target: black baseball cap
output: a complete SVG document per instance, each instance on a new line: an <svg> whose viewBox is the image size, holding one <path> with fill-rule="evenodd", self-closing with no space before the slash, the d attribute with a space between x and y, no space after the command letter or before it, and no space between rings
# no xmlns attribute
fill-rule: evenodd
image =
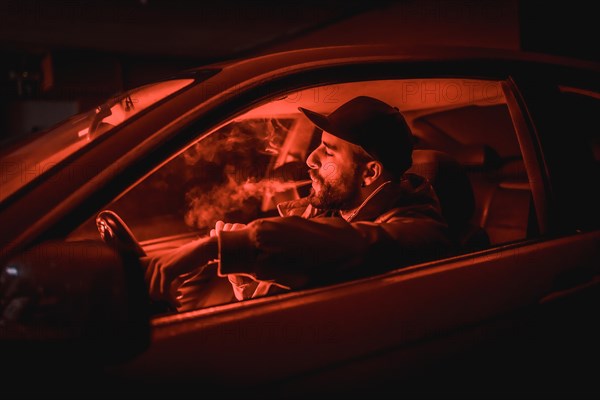
<svg viewBox="0 0 600 400"><path fill-rule="evenodd" d="M414 138L410 129L403 116L398 109L380 100L366 96L360 96L352 99L342 105L327 116L301 107L298 108L320 129L349 142L360 146L375 159L381 162L386 169L399 178L412 164L412 152L414 144Z"/></svg>

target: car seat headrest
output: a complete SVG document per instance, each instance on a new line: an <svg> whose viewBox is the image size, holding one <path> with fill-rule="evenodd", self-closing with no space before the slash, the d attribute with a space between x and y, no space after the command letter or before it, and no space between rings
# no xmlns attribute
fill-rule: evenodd
<svg viewBox="0 0 600 400"><path fill-rule="evenodd" d="M458 163L468 169L485 169L496 168L501 165L501 158L495 150L489 146L485 145L467 145L462 147L453 154Z"/></svg>

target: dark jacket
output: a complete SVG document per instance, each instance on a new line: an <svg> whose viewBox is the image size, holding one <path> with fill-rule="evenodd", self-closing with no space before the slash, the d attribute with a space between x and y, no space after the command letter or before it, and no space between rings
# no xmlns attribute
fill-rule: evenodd
<svg viewBox="0 0 600 400"><path fill-rule="evenodd" d="M347 220L341 217L338 210L320 210L311 206L306 198L283 203L278 206L281 217L259 219L249 224L246 229L235 231L223 231L219 237L219 275L228 277L238 291L236 297L243 292L243 299L266 293L264 289L256 292L256 280L276 283L278 287L294 289L365 276L444 256L452 247L445 222L441 215L437 197L428 181L417 175L407 173L399 183L389 182L383 185L377 193L363 203L356 214Z"/></svg>

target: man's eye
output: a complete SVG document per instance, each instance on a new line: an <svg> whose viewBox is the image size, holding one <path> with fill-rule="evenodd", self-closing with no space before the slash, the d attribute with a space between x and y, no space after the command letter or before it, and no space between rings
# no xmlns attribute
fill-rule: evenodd
<svg viewBox="0 0 600 400"><path fill-rule="evenodd" d="M332 154L327 151L325 151L325 155L328 156L333 156L333 154Z"/></svg>

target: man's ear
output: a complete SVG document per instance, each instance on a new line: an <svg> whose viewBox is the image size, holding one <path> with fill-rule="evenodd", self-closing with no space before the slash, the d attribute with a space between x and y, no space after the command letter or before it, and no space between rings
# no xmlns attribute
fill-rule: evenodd
<svg viewBox="0 0 600 400"><path fill-rule="evenodd" d="M363 182L364 186L368 186L374 182L380 177L382 176L383 172L383 165L379 161L373 160L366 163L363 173Z"/></svg>

